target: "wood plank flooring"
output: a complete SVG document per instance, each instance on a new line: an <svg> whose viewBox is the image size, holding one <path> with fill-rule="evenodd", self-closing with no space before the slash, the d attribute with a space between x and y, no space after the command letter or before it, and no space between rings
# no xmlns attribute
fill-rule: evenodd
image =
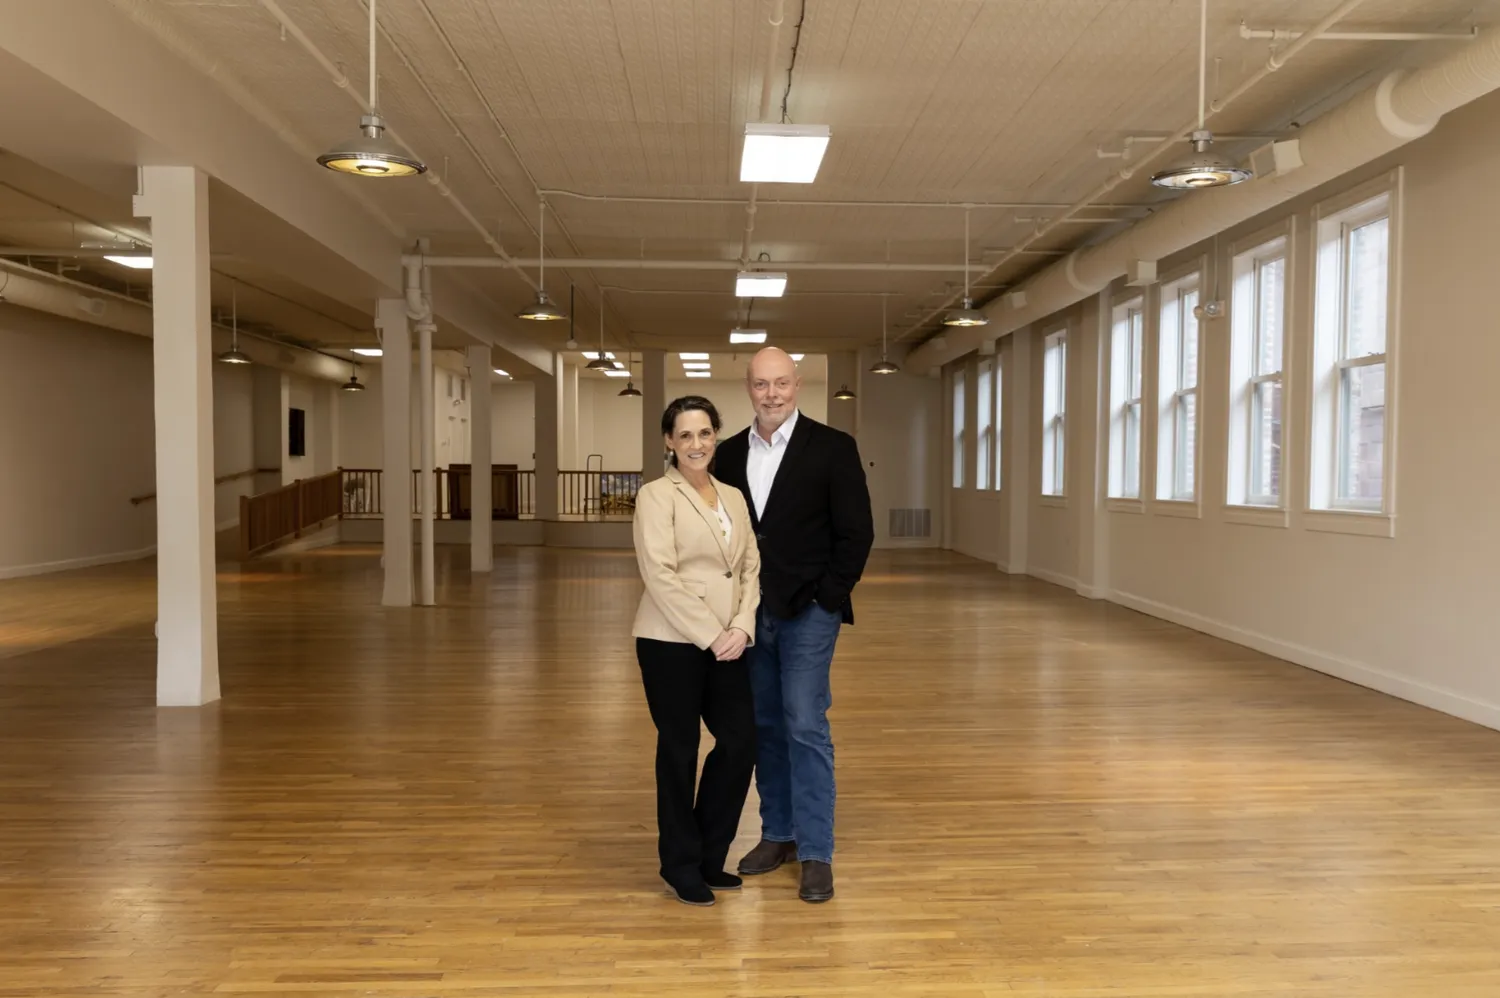
<svg viewBox="0 0 1500 998"><path fill-rule="evenodd" d="M652 738L627 629L639 588L630 554L527 549L503 553L492 576L471 576L461 550L443 552L438 609L381 610L377 550L342 547L223 568L220 583L223 702L202 711L154 709L151 563L0 584L0 998L295 994L320 998L938 996L945 998L1492 997L1500 994L1500 734L949 554L877 553L836 661L834 718L839 776L838 898L826 906L800 904L789 868L704 911L665 900L655 879ZM734 855L756 839L753 799Z"/></svg>

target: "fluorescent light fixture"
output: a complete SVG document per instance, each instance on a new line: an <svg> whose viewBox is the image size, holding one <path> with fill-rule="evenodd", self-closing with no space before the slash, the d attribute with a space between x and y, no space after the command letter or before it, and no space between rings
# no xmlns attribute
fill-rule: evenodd
<svg viewBox="0 0 1500 998"><path fill-rule="evenodd" d="M682 365L685 370L707 370L711 369L711 363L707 362L683 362Z"/></svg>
<svg viewBox="0 0 1500 998"><path fill-rule="evenodd" d="M498 368L494 370L494 374L507 378L511 377L507 371Z"/></svg>
<svg viewBox="0 0 1500 998"><path fill-rule="evenodd" d="M795 362L800 362L805 358L805 354L800 353L789 354L791 358Z"/></svg>
<svg viewBox="0 0 1500 998"><path fill-rule="evenodd" d="M618 361L614 361L614 368L618 370L626 370L626 366L622 363Z"/></svg>
<svg viewBox="0 0 1500 998"><path fill-rule="evenodd" d="M801 125L766 123L746 123L740 180L744 182L767 183L813 183L830 139L831 131L828 125Z"/></svg>
<svg viewBox="0 0 1500 998"><path fill-rule="evenodd" d="M361 356L374 357L381 357L384 351L380 348L366 348L352 348L351 352Z"/></svg>
<svg viewBox="0 0 1500 998"><path fill-rule="evenodd" d="M686 371L685 376L689 378L711 378L711 372L705 371Z"/></svg>
<svg viewBox="0 0 1500 998"><path fill-rule="evenodd" d="M600 359L600 353L597 351L584 351L583 356L589 360L596 360ZM608 360L616 360L615 355L611 352L606 351L603 356Z"/></svg>
<svg viewBox="0 0 1500 998"><path fill-rule="evenodd" d="M625 370L609 370L603 372L604 376L614 378L628 378L631 374Z"/></svg>
<svg viewBox="0 0 1500 998"><path fill-rule="evenodd" d="M784 294L787 282L787 275L783 273L738 272L736 282L736 296L741 297L780 297Z"/></svg>
<svg viewBox="0 0 1500 998"><path fill-rule="evenodd" d="M148 255L143 256L139 255L130 256L122 255L106 255L105 259L120 265L133 269L142 269L146 270L153 269L154 261L152 256Z"/></svg>
<svg viewBox="0 0 1500 998"><path fill-rule="evenodd" d="M760 344L766 342L767 334L764 329L733 329L729 335L730 344Z"/></svg>
<svg viewBox="0 0 1500 998"><path fill-rule="evenodd" d="M688 352L679 353L679 358L684 361L705 361L710 359L710 354L706 353Z"/></svg>

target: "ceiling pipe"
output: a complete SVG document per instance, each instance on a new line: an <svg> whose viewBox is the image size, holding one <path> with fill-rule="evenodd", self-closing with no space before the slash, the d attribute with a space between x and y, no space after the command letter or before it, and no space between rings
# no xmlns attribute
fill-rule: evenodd
<svg viewBox="0 0 1500 998"><path fill-rule="evenodd" d="M1318 35L1316 40L1327 41L1357 42L1368 41L1395 42L1434 41L1473 41L1479 36L1479 29L1474 27L1465 32L1325 32ZM1238 28L1241 39L1252 40L1292 41L1301 38L1304 32L1286 29L1252 29L1243 20Z"/></svg>
<svg viewBox="0 0 1500 998"><path fill-rule="evenodd" d="M1022 285L1026 304L1018 309L988 307L993 323L984 333L987 338L1016 331L1104 290L1136 260L1160 260L1260 215L1374 161L1429 133L1446 114L1500 88L1500 30L1493 30L1424 69L1392 72L1372 87L1304 127L1298 135L1303 166L1287 173L1221 190L1208 197L1184 198L1098 245L1076 252ZM943 347L932 340L913 351L909 363L915 368L935 368L978 348L978 336L948 330Z"/></svg>
<svg viewBox="0 0 1500 998"><path fill-rule="evenodd" d="M1044 210L1060 210L1071 206L1063 202L977 201L904 201L793 199L758 199L757 206L951 209ZM743 200L730 198L664 197L589 194L561 189L545 189L541 193L548 197L564 197L595 202L684 205L743 206ZM1097 203L1094 207L1103 210L1140 210L1153 208L1155 203ZM1162 141L1154 137L1151 141Z"/></svg>
<svg viewBox="0 0 1500 998"><path fill-rule="evenodd" d="M990 274L1019 256L1020 252L1064 225L1069 218L1088 209L1151 162L1202 127L1202 123L1196 118L1180 128L1159 145L1148 150L1141 160L1122 168L1096 189L1053 219L1050 223L1039 227L1015 249L1003 255L992 265ZM1210 104L1203 120L1218 114L1298 55L1320 34L1329 29L1358 7L1364 0L1344 0L1308 33L1291 44L1282 52L1273 52L1265 64L1225 97ZM914 332L925 327L935 317L947 311L957 298L951 295L938 308L934 309L895 338L898 343Z"/></svg>
<svg viewBox="0 0 1500 998"><path fill-rule="evenodd" d="M552 258L553 266L573 266L581 269L738 271L743 266L739 260L680 260L625 258ZM946 263L910 262L776 261L775 267L788 271L893 271L951 273L952 265ZM503 262L484 256L431 256L403 255L403 263L410 267L424 264L429 267L470 268L493 268L505 266ZM984 263L970 263L968 270L974 274L991 269ZM525 266L533 265L538 261L518 257L518 262Z"/></svg>
<svg viewBox="0 0 1500 998"><path fill-rule="evenodd" d="M768 45L766 66L763 73L760 109L757 121L766 122L771 112L772 81L777 59L781 26L784 21L784 0L774 0L769 21L771 32ZM751 243L757 210L759 183L751 184L750 196L745 206L746 218L739 263L743 267L749 267Z"/></svg>

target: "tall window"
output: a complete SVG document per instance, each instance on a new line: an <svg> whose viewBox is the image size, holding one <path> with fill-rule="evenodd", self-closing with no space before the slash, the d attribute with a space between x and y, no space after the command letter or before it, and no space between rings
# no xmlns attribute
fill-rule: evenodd
<svg viewBox="0 0 1500 998"><path fill-rule="evenodd" d="M1003 445L1004 408L1003 387L1003 366L1001 358L997 355L994 365L994 404L995 408L994 429L995 451L994 462L994 486L997 491L1003 489L1003 462L1004 458Z"/></svg>
<svg viewBox="0 0 1500 998"><path fill-rule="evenodd" d="M1385 510L1388 357L1387 334L1390 295L1391 195L1386 193L1319 221L1315 327L1315 388L1313 505L1318 508L1375 511Z"/></svg>
<svg viewBox="0 0 1500 998"><path fill-rule="evenodd" d="M1137 298L1114 308L1113 318L1111 362L1110 497L1139 500L1141 494L1141 432L1143 412L1142 366L1144 331L1144 303Z"/></svg>
<svg viewBox="0 0 1500 998"><path fill-rule="evenodd" d="M966 441L966 402L965 393L966 371L962 366L954 370L952 377L953 417L952 418L953 435L952 446L952 459L953 463L952 480L953 488L960 489L964 487L965 481Z"/></svg>
<svg viewBox="0 0 1500 998"><path fill-rule="evenodd" d="M1288 239L1283 235L1235 256L1232 314L1229 502L1236 505L1280 507L1283 503L1285 381L1284 371L1288 260Z"/></svg>
<svg viewBox="0 0 1500 998"><path fill-rule="evenodd" d="M994 366L989 359L979 363L976 398L977 422L976 430L977 452L976 487L980 490L990 490L992 479L991 468L994 446L993 411L992 387Z"/></svg>
<svg viewBox="0 0 1500 998"><path fill-rule="evenodd" d="M1158 457L1157 499L1193 502L1197 493L1197 454L1199 358L1199 324L1194 312L1199 303L1199 276L1194 274L1162 288L1159 334L1160 374L1159 378Z"/></svg>
<svg viewBox="0 0 1500 998"><path fill-rule="evenodd" d="M1042 492L1044 496L1065 496L1067 339L1065 329L1046 336L1044 360L1043 413L1043 447Z"/></svg>

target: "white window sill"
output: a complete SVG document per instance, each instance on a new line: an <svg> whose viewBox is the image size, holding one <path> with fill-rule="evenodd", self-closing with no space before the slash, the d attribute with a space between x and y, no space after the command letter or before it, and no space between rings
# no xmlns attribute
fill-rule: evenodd
<svg viewBox="0 0 1500 998"><path fill-rule="evenodd" d="M1145 511L1145 506L1143 500L1136 498L1111 497L1107 501L1107 509L1111 512L1142 515Z"/></svg>
<svg viewBox="0 0 1500 998"><path fill-rule="evenodd" d="M1055 508L1067 508L1068 504L1068 498L1064 495L1048 495L1044 494L1039 497L1041 506Z"/></svg>
<svg viewBox="0 0 1500 998"><path fill-rule="evenodd" d="M1202 519L1201 504L1196 501L1174 500L1155 500L1151 506L1151 512L1155 515L1162 515L1181 518L1196 519Z"/></svg>
<svg viewBox="0 0 1500 998"><path fill-rule="evenodd" d="M1223 518L1225 522L1234 524L1280 528L1289 528L1289 513L1285 507L1249 505L1226 505L1223 510Z"/></svg>
<svg viewBox="0 0 1500 998"><path fill-rule="evenodd" d="M1302 523L1308 530L1364 536L1390 538L1395 537L1395 518L1394 514L1346 510L1307 510L1302 515Z"/></svg>

